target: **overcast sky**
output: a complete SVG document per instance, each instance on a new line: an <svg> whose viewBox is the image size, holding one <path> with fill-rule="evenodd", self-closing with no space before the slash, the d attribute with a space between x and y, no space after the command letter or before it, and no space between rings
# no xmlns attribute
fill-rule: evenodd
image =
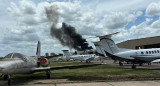
<svg viewBox="0 0 160 86"><path fill-rule="evenodd" d="M4 56L11 52L17 52L22 53L26 55L35 55L37 42L39 40L41 41L42 51L42 56L47 52L52 53L50 52L61 53L61 49L69 49L65 46L62 46L55 38L50 37L50 28L52 23L48 20L46 16L45 9L53 6L57 8L58 13L59 17L57 27L61 27L62 21L76 28L77 31L85 38L91 36L100 35L104 35L115 32L120 32L120 34L114 36L113 38L116 42L116 43L127 40L155 36L160 36L160 1L158 0L0 0L0 33L1 31L0 38L0 56ZM96 41L99 39L87 39L87 41ZM90 45L94 45L91 42Z"/></svg>

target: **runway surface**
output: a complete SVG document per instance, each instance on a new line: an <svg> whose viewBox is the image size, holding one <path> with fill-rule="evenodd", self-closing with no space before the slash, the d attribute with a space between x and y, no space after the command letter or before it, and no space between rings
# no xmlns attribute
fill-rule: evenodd
<svg viewBox="0 0 160 86"><path fill-rule="evenodd" d="M135 64L138 70L139 69L146 69L158 71L160 72L160 63L151 63L151 65L149 65L146 63L146 64L141 65L143 66L139 66L139 64ZM107 59L109 60L105 60L104 59L103 64L107 64L112 66L119 67L127 68L131 68L132 64L128 64L125 62L123 62L123 66L119 66L118 60L115 64L113 60ZM100 63L100 61L96 61L98 62L93 62L96 63Z"/></svg>
<svg viewBox="0 0 160 86"><path fill-rule="evenodd" d="M12 86L160 86L160 80L146 81L126 81L110 82L76 82L68 81L64 79L65 80L61 79L56 80L54 79L49 79L45 80L35 80L28 82L24 83L12 84ZM5 81L0 81L0 86L7 86L6 80L5 82L3 82Z"/></svg>

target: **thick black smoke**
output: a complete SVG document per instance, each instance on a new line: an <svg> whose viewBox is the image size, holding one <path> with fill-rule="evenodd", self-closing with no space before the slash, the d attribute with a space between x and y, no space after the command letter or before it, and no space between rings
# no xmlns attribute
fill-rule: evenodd
<svg viewBox="0 0 160 86"><path fill-rule="evenodd" d="M62 27L60 28L56 28L56 25L58 21L58 15L57 8L53 7L49 7L51 8L46 8L46 10L47 18L51 20L53 22L51 28L50 27L50 32L51 36L59 40L62 45L67 46L70 48L73 48L77 50L81 50L92 49L91 47L88 47L88 44L84 38L78 33L77 32L75 28L66 24L67 23L62 23Z"/></svg>

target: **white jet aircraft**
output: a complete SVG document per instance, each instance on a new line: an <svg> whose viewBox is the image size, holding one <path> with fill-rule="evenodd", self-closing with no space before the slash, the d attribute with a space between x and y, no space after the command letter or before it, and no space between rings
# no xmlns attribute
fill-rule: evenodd
<svg viewBox="0 0 160 86"><path fill-rule="evenodd" d="M0 76L4 76L5 79L9 78L8 79L8 85L12 84L11 83L11 76L15 74L27 74L37 72L46 71L47 78L50 78L50 70L66 69L69 68L67 69L72 69L86 67L96 65L98 64L83 65L79 65L75 66L76 65L65 66L51 67L47 67L49 64L49 62L47 58L41 58L40 61L40 65L43 67L39 67L38 62L38 58L40 58L40 42L38 41L37 49L37 53L35 54L38 56L32 57L28 56L18 53L11 53L5 56L2 60L1 62L0 60L0 72L2 75Z"/></svg>
<svg viewBox="0 0 160 86"><path fill-rule="evenodd" d="M63 56L58 57L57 56L56 61L69 61L71 59L67 58L64 54Z"/></svg>
<svg viewBox="0 0 160 86"><path fill-rule="evenodd" d="M134 70L136 67L135 63L136 65L137 63L141 65L144 63L160 62L160 48L144 49L135 50L129 49L118 48L118 47L112 39L111 40L112 35L119 33L120 32L117 32L115 33L103 36L96 36L100 38L100 42L107 56L112 57L114 59L116 59L120 61L120 66L121 65L124 65L121 62L122 61L131 62L133 64L132 67Z"/></svg>
<svg viewBox="0 0 160 86"><path fill-rule="evenodd" d="M84 61L89 62L92 60L95 60L93 59L100 57L95 55L96 54L92 54L80 55L73 55L67 50L62 50L66 57L66 58L75 60L76 61L82 61L80 62Z"/></svg>

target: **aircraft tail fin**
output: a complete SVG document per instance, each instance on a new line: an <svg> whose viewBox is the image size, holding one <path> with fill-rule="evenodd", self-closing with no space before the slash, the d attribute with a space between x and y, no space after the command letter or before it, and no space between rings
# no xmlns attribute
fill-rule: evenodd
<svg viewBox="0 0 160 86"><path fill-rule="evenodd" d="M62 50L66 57L68 57L72 55L68 50Z"/></svg>
<svg viewBox="0 0 160 86"><path fill-rule="evenodd" d="M37 58L37 61L39 57L40 58L41 49L41 45L40 41L38 41L36 54Z"/></svg>
<svg viewBox="0 0 160 86"><path fill-rule="evenodd" d="M99 42L93 42L95 46L97 51L100 55L104 55L106 58L106 55L103 48L102 47L101 43L100 45L100 40Z"/></svg>
<svg viewBox="0 0 160 86"><path fill-rule="evenodd" d="M120 33L118 32L115 33L103 36L99 36L100 40L100 42L104 50L111 54L118 53L119 52L119 48L118 47L112 39L111 40L112 35Z"/></svg>

